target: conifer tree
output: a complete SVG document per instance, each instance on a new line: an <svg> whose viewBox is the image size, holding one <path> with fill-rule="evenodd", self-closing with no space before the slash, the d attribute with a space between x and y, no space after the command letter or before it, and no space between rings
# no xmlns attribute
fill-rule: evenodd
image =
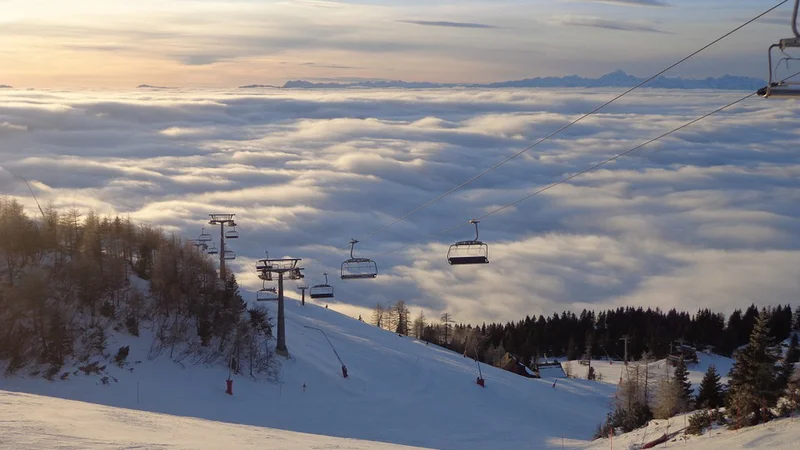
<svg viewBox="0 0 800 450"><path fill-rule="evenodd" d="M777 376L777 388L781 393L785 391L794 372L794 365L800 356L800 349L798 349L798 341L797 334L792 334L789 347L779 366Z"/></svg>
<svg viewBox="0 0 800 450"><path fill-rule="evenodd" d="M763 407L773 406L777 398L775 357L768 345L768 336L769 330L767 326L768 317L766 311L762 311L756 321L747 346L736 352L735 359L730 375L730 387L727 399L727 412L732 420L732 427L737 428L758 423L762 418Z"/></svg>
<svg viewBox="0 0 800 450"><path fill-rule="evenodd" d="M696 400L696 405L701 408L714 409L723 406L723 402L722 389L720 381L720 375L718 374L714 365L710 365L707 370L701 382Z"/></svg>
<svg viewBox="0 0 800 450"><path fill-rule="evenodd" d="M675 381L681 389L678 390L681 409L685 410L689 410L691 406L692 394L691 382L688 379L689 375L687 366L682 356L676 365L674 374L675 376Z"/></svg>

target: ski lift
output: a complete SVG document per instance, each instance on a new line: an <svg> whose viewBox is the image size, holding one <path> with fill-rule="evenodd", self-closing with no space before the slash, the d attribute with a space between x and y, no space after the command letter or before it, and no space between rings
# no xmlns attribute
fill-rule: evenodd
<svg viewBox="0 0 800 450"><path fill-rule="evenodd" d="M478 240L478 220L470 220L470 223L475 224L475 239L470 241L460 241L450 246L447 255L448 262L452 265L483 264L489 263L488 256L488 245Z"/></svg>
<svg viewBox="0 0 800 450"><path fill-rule="evenodd" d="M226 250L224 253L224 259L227 260L232 260L236 259L236 255L234 251L230 250Z"/></svg>
<svg viewBox="0 0 800 450"><path fill-rule="evenodd" d="M211 255L215 255L219 253L219 251L214 243L213 242L209 248L208 246L207 253Z"/></svg>
<svg viewBox="0 0 800 450"><path fill-rule="evenodd" d="M780 81L776 79L774 72L777 68L773 66L772 59L773 49L777 48L785 54L785 49L790 48L800 48L800 31L798 31L798 9L800 9L800 0L795 0L791 22L791 26L794 36L789 38L780 39L779 43L771 45L768 52L769 70L769 84L758 91L758 95L767 98L773 97L784 98L800 98L800 82ZM779 63L785 61L796 59L788 57L780 59Z"/></svg>
<svg viewBox="0 0 800 450"><path fill-rule="evenodd" d="M225 232L225 238L228 239L235 239L239 238L239 234L236 230L234 224L233 229L234 230L229 230Z"/></svg>
<svg viewBox="0 0 800 450"><path fill-rule="evenodd" d="M334 291L333 287L328 284L328 273L324 273L325 279L325 284L321 284L315 285L310 288L310 296L312 299L323 298L334 298Z"/></svg>
<svg viewBox="0 0 800 450"><path fill-rule="evenodd" d="M200 233L196 239L196 241L201 242L208 242L212 240L212 236L204 231L204 228L202 228Z"/></svg>
<svg viewBox="0 0 800 450"><path fill-rule="evenodd" d="M266 281L262 282L262 288L256 294L256 301L273 301L278 299L277 289L274 287L267 288L265 285Z"/></svg>
<svg viewBox="0 0 800 450"><path fill-rule="evenodd" d="M354 245L360 241L354 239L350 241L351 247L350 256L352 257L341 264L341 279L345 280L350 279L356 279L375 278L377 275L377 264L372 260L365 258L355 258L353 255Z"/></svg>

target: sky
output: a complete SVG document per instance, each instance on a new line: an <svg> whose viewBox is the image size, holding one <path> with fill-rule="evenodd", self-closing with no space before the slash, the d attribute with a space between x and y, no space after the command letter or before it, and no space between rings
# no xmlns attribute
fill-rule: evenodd
<svg viewBox="0 0 800 450"><path fill-rule="evenodd" d="M0 83L17 87L118 89L145 85L224 88L248 84L283 84L286 80L375 79L445 82L487 82L541 76L597 76L620 69L639 76L648 75L777 3L771 0L426 0L391 1L381 0L138 0L134 2L111 2L103 0L0 0ZM788 34L791 6L787 4L708 52L705 58L683 65L674 75L701 77L729 74L766 77L766 48Z"/></svg>
<svg viewBox="0 0 800 450"><path fill-rule="evenodd" d="M797 101L754 98L657 143L483 220L479 237L490 245L489 265L451 267L445 257L449 244L474 237L467 221L637 145L744 95L737 91L641 89L442 200L371 237L373 231L556 130L622 91L610 89L281 90L277 89L0 90L0 194L18 197L32 217L37 211L25 184L17 176L27 178L42 203L127 215L137 221L156 224L189 238L198 235L212 213L235 213L241 238L229 245L239 256L231 263L243 288L260 289L253 263L263 255L301 257L308 284L321 283L326 270L337 292L329 307L352 315L365 314L377 303L408 302L414 315L422 308L431 318L446 310L462 322L518 320L528 315L632 305L696 311L701 306L724 312L751 305L797 304L800 282L800 163ZM354 255L375 258L381 274L374 280L342 281L337 275L351 238L361 239ZM449 227L458 227L435 237L431 235Z"/></svg>

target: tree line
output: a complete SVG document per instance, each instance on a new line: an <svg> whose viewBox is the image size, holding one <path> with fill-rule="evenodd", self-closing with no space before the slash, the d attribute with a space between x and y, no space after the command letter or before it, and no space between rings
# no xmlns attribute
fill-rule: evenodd
<svg viewBox="0 0 800 450"><path fill-rule="evenodd" d="M393 305L376 305L373 310L372 324L399 334L410 335L476 358L484 363L498 365L506 352L532 368L542 358L565 357L570 360L585 358L623 360L625 351L622 337L628 338L628 352L633 359L646 352L659 360L669 356L679 342L731 357L735 349L747 344L761 311L753 304L743 311L737 308L729 316L703 308L692 314L674 309L665 312L660 309L624 307L597 312L585 309L578 315L568 311L548 316L527 316L520 321L477 325L457 323L448 312L432 320L426 317L422 311L411 321L406 302L400 301ZM768 319L769 339L784 339L793 328L800 328L800 308L794 312L791 305L768 307Z"/></svg>
<svg viewBox="0 0 800 450"><path fill-rule="evenodd" d="M678 359L672 372L660 376L651 353L647 352L637 361L625 365L615 398L615 407L595 434L595 438L605 438L619 431L627 432L647 424L650 419L667 419L679 413L697 411L688 418L687 433L698 434L715 425L736 429L769 421L777 417L786 417L800 409L800 378L794 366L800 359L798 343L799 329L792 333L788 347L778 344L770 335L771 312L764 308L757 317L747 343L733 353L734 360L727 385L722 384L720 375L714 365L710 365L695 393L690 381L686 360Z"/></svg>
<svg viewBox="0 0 800 450"><path fill-rule="evenodd" d="M77 208L62 212L51 206L41 210L41 217L30 218L16 200L0 198L0 364L7 373L14 373L26 367L41 368L48 379L54 377L68 361L88 365L111 357L115 349L108 348L108 333L112 330L138 336L143 332L153 337L149 357L166 353L176 361L189 360L200 363L230 365L233 370L277 376L277 365L266 342L272 338L271 319L264 308L248 308L238 292L238 285L233 274L223 281L219 280L212 260L189 242L152 226L135 223L128 218L100 216L93 212L82 214ZM117 355L128 352L118 349Z"/></svg>

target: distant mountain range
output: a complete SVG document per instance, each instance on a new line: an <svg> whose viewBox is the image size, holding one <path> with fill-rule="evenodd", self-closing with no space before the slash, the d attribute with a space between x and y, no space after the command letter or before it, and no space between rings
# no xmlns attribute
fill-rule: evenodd
<svg viewBox="0 0 800 450"><path fill-rule="evenodd" d="M143 84L138 86L137 87L137 88L144 89L176 89L178 88L172 87L157 86L151 85Z"/></svg>
<svg viewBox="0 0 800 450"><path fill-rule="evenodd" d="M9 85L4 85L0 84L0 89L13 89L13 87Z"/></svg>
<svg viewBox="0 0 800 450"><path fill-rule="evenodd" d="M530 88L583 87L587 88L598 87L631 87L640 83L647 79L630 75L620 70L595 78L586 78L575 75L560 77L540 77L518 80L480 84L419 82L391 81L362 81L343 83L332 82L318 83L301 80L287 81L281 88L306 89L380 88L453 88L457 87L480 88ZM757 78L726 75L718 78L690 79L677 77L671 78L660 76L644 86L652 88L681 89L755 90L765 86L767 81ZM276 87L265 85L247 85L239 88Z"/></svg>
<svg viewBox="0 0 800 450"><path fill-rule="evenodd" d="M254 85L248 85L238 87L241 89L267 88L280 88L280 86L270 85L256 84L252 84Z"/></svg>

